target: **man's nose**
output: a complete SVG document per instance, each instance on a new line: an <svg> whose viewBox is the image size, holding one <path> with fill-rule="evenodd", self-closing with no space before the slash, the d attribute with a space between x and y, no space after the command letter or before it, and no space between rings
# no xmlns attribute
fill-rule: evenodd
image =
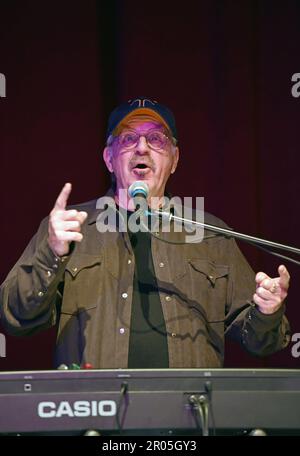
<svg viewBox="0 0 300 456"><path fill-rule="evenodd" d="M139 140L136 146L135 151L138 154L143 155L149 153L149 147L147 143L146 139L144 136L140 136Z"/></svg>

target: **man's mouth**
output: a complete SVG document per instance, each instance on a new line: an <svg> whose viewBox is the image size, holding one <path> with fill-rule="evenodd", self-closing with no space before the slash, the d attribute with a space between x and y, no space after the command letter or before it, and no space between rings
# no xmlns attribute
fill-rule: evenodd
<svg viewBox="0 0 300 456"><path fill-rule="evenodd" d="M137 175L142 176L140 175L144 175L152 170L152 169L148 164L144 163L136 163L132 168L132 172Z"/></svg>

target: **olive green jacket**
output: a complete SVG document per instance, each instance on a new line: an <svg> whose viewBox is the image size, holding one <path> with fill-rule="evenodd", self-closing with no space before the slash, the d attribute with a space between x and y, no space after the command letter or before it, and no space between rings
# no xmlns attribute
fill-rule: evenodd
<svg viewBox="0 0 300 456"><path fill-rule="evenodd" d="M1 312L2 322L9 333L20 335L30 334L57 324L57 339L56 364L65 364L90 362L95 368L127 368L135 259L127 232L112 232L100 233L97 228L97 219L102 211L96 208L97 199L74 207L87 212L89 216L82 227L83 241L76 244L70 254L63 258L56 258L47 244L48 218L43 220L37 233L33 238L1 287ZM286 346L289 340L289 325L284 315L284 306L273 315L264 315L258 311L252 301L255 285L254 274L234 240L205 231L204 241L197 243L185 243L177 244L164 242L160 239L179 242L183 241L183 233L160 233L152 239L152 251L154 267L166 326L169 355L169 368L222 367L224 359L224 335L226 334L243 345L246 350L258 355L268 355ZM225 226L220 220L206 213L205 222L216 225Z"/></svg>

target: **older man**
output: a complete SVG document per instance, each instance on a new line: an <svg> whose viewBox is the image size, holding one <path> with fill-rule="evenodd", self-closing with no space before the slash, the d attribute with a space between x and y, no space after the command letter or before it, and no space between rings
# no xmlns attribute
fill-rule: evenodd
<svg viewBox="0 0 300 456"><path fill-rule="evenodd" d="M103 232L97 228L97 221L103 212L96 200L73 207L66 207L72 184L67 183L62 190L49 217L45 219L18 262L1 287L2 317L8 330L15 334L29 334L58 323L56 364L90 363L96 368L161 368L222 367L224 359L224 333L238 341L250 352L260 355L267 355L287 346L289 339L289 326L284 314L284 303L289 283L289 273L283 264L278 269L278 277L271 278L261 271L255 276L233 239L212 235L205 230L203 240L196 244L183 241L182 233L160 231L153 236L148 232L116 229ZM157 102L144 98L137 98L116 108L110 116L104 158L107 168L112 174L114 186L108 193L116 204L115 211L129 217L134 209L134 202L127 190L134 181L144 181L149 187L148 202L151 209L156 209L163 204L167 180L176 169L179 157L175 120L170 110ZM225 226L223 222L210 214L205 214L205 222L219 226Z"/></svg>

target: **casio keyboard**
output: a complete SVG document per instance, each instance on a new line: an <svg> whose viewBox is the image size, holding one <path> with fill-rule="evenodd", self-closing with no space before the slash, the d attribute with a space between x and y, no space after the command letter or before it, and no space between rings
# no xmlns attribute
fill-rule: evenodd
<svg viewBox="0 0 300 456"><path fill-rule="evenodd" d="M83 434L88 430L97 430L98 435L150 435L189 435L198 434L210 435L213 431L218 435L228 434L241 435L255 429L263 429L268 434L300 434L300 370L202 369L183 369L121 370L92 370L13 372L0 372L0 434L58 434L62 433Z"/></svg>

